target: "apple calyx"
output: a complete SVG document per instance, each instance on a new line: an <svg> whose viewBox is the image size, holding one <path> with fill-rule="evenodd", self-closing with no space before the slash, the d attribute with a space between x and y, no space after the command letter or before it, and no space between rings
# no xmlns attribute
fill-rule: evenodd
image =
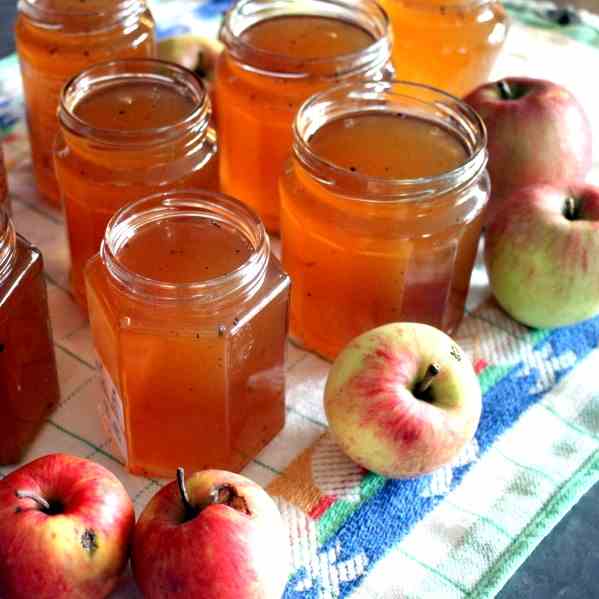
<svg viewBox="0 0 599 599"><path fill-rule="evenodd" d="M425 373L423 378L416 385L414 391L414 395L417 399L426 400L424 401L430 400L430 393L427 393L434 379L441 371L440 366L436 363L431 363L428 367Z"/></svg>
<svg viewBox="0 0 599 599"><path fill-rule="evenodd" d="M191 520L197 516L205 509L211 505L225 505L237 511L249 516L251 513L244 497L239 494L236 488L232 485L227 483L213 487L208 496L208 500L198 506L194 506L190 501L188 491L185 482L185 475L183 467L177 468L177 482L182 501L185 511L185 517L184 522Z"/></svg>
<svg viewBox="0 0 599 599"><path fill-rule="evenodd" d="M508 83L506 80L499 80L496 84L499 94L501 99L505 101L516 100L526 95L527 91L522 85Z"/></svg>
<svg viewBox="0 0 599 599"><path fill-rule="evenodd" d="M580 203L573 196L568 196L564 202L563 215L567 220L571 221L580 220Z"/></svg>
<svg viewBox="0 0 599 599"><path fill-rule="evenodd" d="M49 502L38 494L29 491L19 490L15 490L15 496L20 499L28 499L32 500L37 503L41 511L48 515L55 515L63 512L63 510L61 505L57 502Z"/></svg>

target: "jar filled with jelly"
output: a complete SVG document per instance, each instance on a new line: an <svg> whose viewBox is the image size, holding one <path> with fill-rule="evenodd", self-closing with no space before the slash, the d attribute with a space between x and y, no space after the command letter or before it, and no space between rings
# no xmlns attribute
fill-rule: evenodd
<svg viewBox="0 0 599 599"><path fill-rule="evenodd" d="M19 0L16 27L16 45L21 68L35 179L41 196L55 206L59 206L59 194L54 173L52 151L58 127L56 115L61 89L70 78L91 65L118 58L155 56L155 24L144 0Z"/></svg>
<svg viewBox="0 0 599 599"><path fill-rule="evenodd" d="M368 0L358 3L347 3L340 0L309 0L299 3L294 0L241 0L226 14L220 36L226 48L218 59L216 70L215 93L221 145L221 184L224 191L246 203L257 211L269 231L279 232L279 202L277 182L292 144L292 123L299 106L312 94L337 82L356 77L371 79L381 78L388 67L391 39L386 15L376 2Z"/></svg>
<svg viewBox="0 0 599 599"><path fill-rule="evenodd" d="M86 275L89 312L93 338L106 394L102 410L104 420L131 473L171 477L181 464L190 471L212 468L240 471L284 426L284 367L289 279L270 250L269 239L259 219L241 203L218 193L188 191L159 194L138 201L120 210L109 223L100 253L87 264Z"/></svg>
<svg viewBox="0 0 599 599"><path fill-rule="evenodd" d="M56 144L55 164L66 221L71 260L71 288L79 304L85 307L85 295L83 271L86 262L98 251L109 220L119 208L130 202L156 192L187 188L217 190L219 186L216 132L211 125L211 106L209 97L200 79L193 72L174 64L151 59L115 61L92 67L71 80L63 91L59 111L60 131Z"/></svg>
<svg viewBox="0 0 599 599"><path fill-rule="evenodd" d="M492 68L506 39L509 20L506 12L499 0L381 0L382 5L388 13L394 33L393 60L399 78L436 87L457 96L462 97L488 80Z"/></svg>
<svg viewBox="0 0 599 599"><path fill-rule="evenodd" d="M13 225L5 211L0 209L0 445L0 465L19 462L41 426L51 411L59 402L59 388L49 315L45 281L43 275L43 261L40 252L16 233Z"/></svg>
<svg viewBox="0 0 599 599"><path fill-rule="evenodd" d="M462 318L490 188L486 167L487 159L485 128L479 116L463 102L434 88L401 82L356 83L339 86L313 96L299 112L295 122L293 154L280 181L283 264L293 281L290 314L291 337L300 345L332 360L352 338L377 326L394 321L423 322L452 334Z"/></svg>

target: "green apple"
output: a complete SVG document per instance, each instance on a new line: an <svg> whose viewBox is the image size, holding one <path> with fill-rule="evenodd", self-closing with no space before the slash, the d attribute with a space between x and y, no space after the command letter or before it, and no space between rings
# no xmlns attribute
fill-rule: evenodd
<svg viewBox="0 0 599 599"><path fill-rule="evenodd" d="M486 233L485 260L492 290L499 304L516 320L531 327L543 328L569 325L596 315L599 311L599 188L588 185L579 185L568 188L542 185L521 188L505 198L500 209L495 213Z"/></svg>
<svg viewBox="0 0 599 599"><path fill-rule="evenodd" d="M428 325L416 323L392 323L374 329L355 338L339 355L330 370L325 389L325 408L331 432L343 451L352 459L365 468L391 478L412 477L430 472L453 460L473 437L477 428L481 411L481 395L479 383L470 360L453 340L443 332Z"/></svg>

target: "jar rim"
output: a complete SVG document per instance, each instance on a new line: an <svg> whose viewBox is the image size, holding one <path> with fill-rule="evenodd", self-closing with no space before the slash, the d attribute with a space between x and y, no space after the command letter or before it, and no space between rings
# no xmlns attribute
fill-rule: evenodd
<svg viewBox="0 0 599 599"><path fill-rule="evenodd" d="M443 14L450 14L459 12L465 9L470 10L497 2L499 0L444 0L441 2L431 4L429 0L403 0L404 5L408 8L413 7L424 7L432 9L443 9Z"/></svg>
<svg viewBox="0 0 599 599"><path fill-rule="evenodd" d="M12 270L16 257L16 231L13 223L5 207L0 207L0 284L3 283Z"/></svg>
<svg viewBox="0 0 599 599"><path fill-rule="evenodd" d="M192 71L180 65L166 61L152 58L137 58L135 59L118 59L92 65L71 78L63 87L59 103L58 116L61 125L72 133L86 136L110 144L121 144L125 141L129 141L134 145L144 146L162 144L165 140L179 137L181 133L197 127L201 130L207 129L211 114L211 106L210 99L203 81ZM132 80L161 81L173 84L184 85L197 99L197 104L191 112L179 121L157 127L150 127L132 130L97 127L88 123L73 111L83 94L87 93L92 85L111 85L123 80Z"/></svg>
<svg viewBox="0 0 599 599"><path fill-rule="evenodd" d="M159 301L180 301L191 300L203 304L210 304L215 301L237 301L242 297L249 297L257 291L265 278L270 256L270 240L260 219L251 209L234 198L218 192L188 189L171 191L153 194L126 205L116 212L109 222L100 249L100 255L111 276L122 286L135 295ZM120 249L143 227L158 222L162 223L181 216L221 222L235 228L250 244L253 250L247 260L231 271L219 276L196 282L175 283L151 278L140 274L122 264L118 256Z"/></svg>
<svg viewBox="0 0 599 599"><path fill-rule="evenodd" d="M147 10L144 0L118 0L110 7L96 10L90 9L88 4L82 11L74 11L71 9L58 9L40 4L39 0L18 0L18 11L22 13L37 23L47 25L59 25L63 20L75 17L75 18L96 20L109 17L111 22L116 23L129 18L140 14Z"/></svg>
<svg viewBox="0 0 599 599"><path fill-rule="evenodd" d="M356 201L371 203L381 203L418 201L425 197L444 194L463 186L480 176L486 167L488 157L486 128L480 115L465 102L440 89L428 85L399 80L386 81L355 81L343 83L315 94L306 100L299 109L293 124L293 153L296 159L318 180L329 187L336 187L336 180L351 181L360 191L360 195L349 195L344 191L344 196ZM369 175L344 168L318 155L311 147L310 139L315 132L331 120L351 114L370 111L366 108L354 109L344 105L354 100L372 102L371 110L398 113L397 107L389 108L383 102L385 93L404 99L412 99L436 108L451 120L452 132L458 134L455 128L458 124L466 128L467 132L460 132L461 141L467 143L469 154L464 162L451 170L436 175L414 178L397 178ZM337 111L328 118L322 112L334 105ZM322 120L311 128L313 114ZM425 102L417 97L419 93L429 98ZM401 88L402 93L395 93L395 88ZM463 139L467 133L471 139Z"/></svg>
<svg viewBox="0 0 599 599"><path fill-rule="evenodd" d="M307 78L317 73L323 76L341 76L345 74L382 67L390 60L391 53L392 31L388 15L382 6L375 0L363 0L358 4L340 0L307 0L299 4L294 0L239 0L225 13L219 33L219 38L231 55L258 73L293 78ZM307 59L290 57L286 54L259 49L241 39L240 33L259 22L280 16L331 16L327 13L335 10L346 11L345 20L364 28L364 21L370 18L374 21L367 30L374 40L370 45L361 50L325 58L317 57ZM249 23L239 31L234 31L233 22L235 18L245 19L257 15L257 19ZM247 5L257 5L256 12L250 13ZM260 11L270 13L265 15L258 15ZM342 18L334 13L331 18ZM266 64L269 68L261 68L261 64ZM268 12L277 10L277 15ZM289 11L290 6L296 10Z"/></svg>

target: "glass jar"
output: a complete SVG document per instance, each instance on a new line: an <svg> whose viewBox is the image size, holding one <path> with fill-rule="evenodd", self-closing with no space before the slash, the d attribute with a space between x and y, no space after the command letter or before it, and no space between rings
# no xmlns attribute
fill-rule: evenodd
<svg viewBox="0 0 599 599"><path fill-rule="evenodd" d="M353 77L379 79L389 64L391 40L387 17L375 1L366 0L357 4L334 0L309 0L299 3L294 0L241 0L226 14L220 36L225 46L216 66L215 92L221 148L221 184L224 191L246 203L258 212L269 231L279 232L279 202L277 182L292 144L292 122L298 107L312 94L338 81Z"/></svg>
<svg viewBox="0 0 599 599"><path fill-rule="evenodd" d="M99 249L107 224L116 211L127 203L156 192L187 188L218 190L218 158L216 134L210 123L211 103L201 80L189 70L173 64L151 59L115 61L92 67L71 80L63 90L59 110L60 132L57 138L55 164L66 220L71 259L71 287L78 302L85 308L85 290L83 272L85 264Z"/></svg>
<svg viewBox="0 0 599 599"><path fill-rule="evenodd" d="M56 116L61 88L70 78L91 65L117 58L155 56L155 27L153 19L143 0L19 0L16 27L16 45L22 74L34 172L38 189L44 199L55 206L59 206L59 194L54 172L52 149L58 126Z"/></svg>
<svg viewBox="0 0 599 599"><path fill-rule="evenodd" d="M19 462L41 426L51 411L59 402L59 389L49 316L45 281L43 275L43 263L41 253L23 238L15 234L14 226L5 211L0 210L0 439L0 465Z"/></svg>
<svg viewBox="0 0 599 599"><path fill-rule="evenodd" d="M172 477L178 465L191 471L212 468L240 471L284 426L284 363L286 340L289 279L270 250L269 239L259 219L242 204L221 194L199 191L186 191L152 195L119 211L110 222L99 254L88 263L86 275L90 323L106 393L103 417L131 473Z"/></svg>
<svg viewBox="0 0 599 599"><path fill-rule="evenodd" d="M389 15L394 34L392 56L397 74L401 79L435 86L461 98L488 79L492 68L506 39L509 20L505 10L499 1L479 0L380 0Z"/></svg>
<svg viewBox="0 0 599 599"><path fill-rule="evenodd" d="M402 82L357 83L334 87L311 98L300 110L295 122L293 154L280 180L283 263L293 282L290 315L291 338L299 344L331 360L355 336L389 321L414 321L430 324L452 334L462 317L490 188L487 172L486 132L479 116L464 103L436 89Z"/></svg>

